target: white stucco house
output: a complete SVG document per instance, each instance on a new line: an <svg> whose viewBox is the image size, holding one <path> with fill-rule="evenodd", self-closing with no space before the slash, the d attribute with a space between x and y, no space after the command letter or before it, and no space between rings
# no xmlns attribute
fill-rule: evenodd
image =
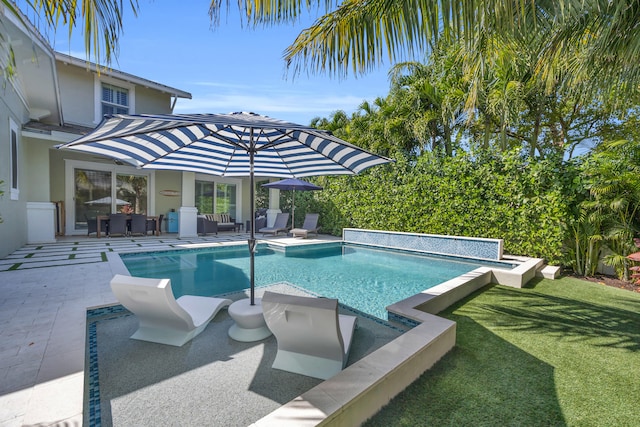
<svg viewBox="0 0 640 427"><path fill-rule="evenodd" d="M0 58L3 68L7 66L8 48L12 48L15 58L15 73L12 79L4 77L0 100L0 179L4 193L0 200L0 258L25 245L51 242L61 235L87 235L87 218L116 211L125 202L132 204L136 211L150 215L170 214L172 222L163 224L163 231L177 232L182 238L196 236L196 213L228 213L240 223L249 218L249 184L246 180L167 171L140 171L105 158L56 149L56 145L72 140L96 126L104 115L110 113L141 114L171 114L178 99L191 99L190 93L117 70L110 69L54 51L49 44L27 20L0 6L0 22L3 34L0 40Z"/></svg>

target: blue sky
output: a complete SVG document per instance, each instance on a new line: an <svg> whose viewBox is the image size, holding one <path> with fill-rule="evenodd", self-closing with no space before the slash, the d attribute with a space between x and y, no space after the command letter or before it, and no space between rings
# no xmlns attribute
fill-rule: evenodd
<svg viewBox="0 0 640 427"><path fill-rule="evenodd" d="M174 113L225 113L233 111L251 111L280 119L306 124L314 117L327 117L336 110L343 110L351 115L364 100L371 101L380 96L386 96L389 90L388 63L374 72L358 77L351 75L341 80L321 74L302 74L294 78L287 76L282 55L287 46L293 42L298 33L314 21L307 15L301 23L254 29L242 28L235 3L232 0L228 16L224 13L219 26L213 28L208 14L209 0L140 0L140 12L137 18L127 8L124 23L124 33L121 39L118 60L111 65L117 69L189 92L194 96L192 100L178 100ZM84 43L81 32L76 29L70 44L66 29L60 27L56 35L48 37L57 51L85 59Z"/></svg>

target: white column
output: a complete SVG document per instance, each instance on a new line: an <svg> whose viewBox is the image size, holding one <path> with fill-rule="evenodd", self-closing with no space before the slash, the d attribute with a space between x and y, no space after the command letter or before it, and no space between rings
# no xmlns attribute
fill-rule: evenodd
<svg viewBox="0 0 640 427"><path fill-rule="evenodd" d="M282 212L279 206L280 194L280 189L269 189L269 208L267 211L267 227L273 227L277 214Z"/></svg>
<svg viewBox="0 0 640 427"><path fill-rule="evenodd" d="M55 235L55 204L48 202L27 202L27 243L31 244L42 243L52 243L56 242Z"/></svg>

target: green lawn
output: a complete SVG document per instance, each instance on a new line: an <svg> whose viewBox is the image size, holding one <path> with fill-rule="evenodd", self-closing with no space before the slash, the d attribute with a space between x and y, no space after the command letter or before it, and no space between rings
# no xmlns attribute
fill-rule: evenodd
<svg viewBox="0 0 640 427"><path fill-rule="evenodd" d="M492 286L472 295L440 315L457 322L457 345L452 351L368 422L369 426L640 426L640 294L570 278L557 280L536 280L525 289Z"/></svg>

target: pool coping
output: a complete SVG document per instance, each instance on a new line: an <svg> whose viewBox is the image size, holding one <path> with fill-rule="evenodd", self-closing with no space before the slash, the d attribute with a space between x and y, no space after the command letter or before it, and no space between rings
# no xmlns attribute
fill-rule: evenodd
<svg viewBox="0 0 640 427"><path fill-rule="evenodd" d="M522 287L535 276L536 272L544 264L542 259L506 256L503 258L519 265L511 270L487 267L481 267L398 302L387 307L390 319L413 327L409 331L325 381L252 424L252 426L294 426L299 427L327 425L359 425L374 415L393 398L417 379L455 346L456 338L456 323L435 314L490 283L496 283L514 287ZM106 254L114 274L130 274L117 252ZM227 244L217 243L197 247L213 247ZM335 242L315 243L316 244L335 244Z"/></svg>

